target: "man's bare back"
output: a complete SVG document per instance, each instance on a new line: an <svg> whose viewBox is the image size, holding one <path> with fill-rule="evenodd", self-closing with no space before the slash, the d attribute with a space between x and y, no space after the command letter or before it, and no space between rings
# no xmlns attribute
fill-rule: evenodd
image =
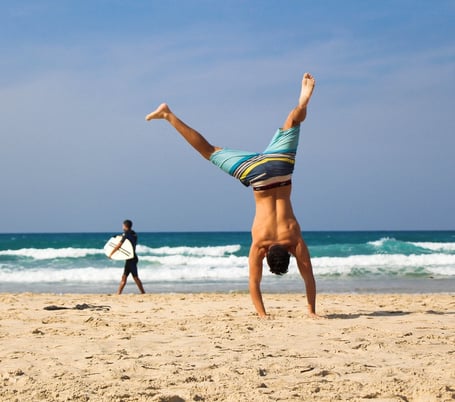
<svg viewBox="0 0 455 402"><path fill-rule="evenodd" d="M179 119L166 104L162 104L154 111L146 116L146 120L165 119L204 157L231 175L237 178L247 186L253 185L256 207L256 213L252 228L252 243L249 256L250 279L249 284L252 301L260 317L266 316L260 285L262 277L263 261L266 256L272 272L280 274L287 272L287 264L281 273L273 271L269 258L273 250L278 250L289 263L289 254L295 256L300 273L305 282L309 316L317 317L315 304L316 290L310 257L307 247L302 237L300 228L293 211L290 198L292 186L291 181L300 125L305 120L308 104L315 85L315 79L308 73L304 73L298 104L289 114L282 128L278 130L268 148L261 154L250 153L217 147L210 144L202 135Z"/></svg>
<svg viewBox="0 0 455 402"><path fill-rule="evenodd" d="M288 247L295 246L300 238L300 228L293 211L290 199L292 185L284 187L280 187L264 191L254 192L256 207L256 212L252 227L252 240L255 247L267 249L274 244L279 244Z"/></svg>

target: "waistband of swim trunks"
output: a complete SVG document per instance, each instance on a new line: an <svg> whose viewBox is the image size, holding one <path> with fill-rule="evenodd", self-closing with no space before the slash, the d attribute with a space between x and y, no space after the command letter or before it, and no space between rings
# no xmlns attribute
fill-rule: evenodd
<svg viewBox="0 0 455 402"><path fill-rule="evenodd" d="M290 178L289 180L278 182L272 183L267 185L259 186L253 186L253 190L256 191L262 191L269 190L275 188L287 186L292 184L292 180Z"/></svg>
<svg viewBox="0 0 455 402"><path fill-rule="evenodd" d="M268 175L265 173L261 175L260 175L250 182L250 185L254 187L262 187L279 183L285 182L291 180L292 176L292 174L293 173L279 176L270 177L263 179L263 177Z"/></svg>

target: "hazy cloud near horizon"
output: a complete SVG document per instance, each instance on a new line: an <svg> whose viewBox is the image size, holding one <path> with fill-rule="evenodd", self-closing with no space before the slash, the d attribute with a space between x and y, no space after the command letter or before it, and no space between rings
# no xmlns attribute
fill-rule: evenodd
<svg viewBox="0 0 455 402"><path fill-rule="evenodd" d="M340 3L328 2L327 8L304 1L283 7L259 7L264 3L232 1L218 9L204 1L193 1L193 8L184 8L188 18L174 17L170 10L180 3L154 4L150 10L141 0L133 7L114 1L113 11L105 1L95 1L97 12L85 5L42 1L35 7L0 6L3 56L0 65L0 122L2 186L0 231L111 231L127 216L136 221L138 230L168 231L215 230L248 230L255 210L251 191L198 156L164 121L144 122L144 115L164 100L169 103L176 113L218 145L257 151L263 149L296 101L302 72L311 71L317 78L317 87L302 133L293 189L294 208L304 230L407 229L454 229L455 169L455 118L453 112L455 96L455 29L450 22L455 15L452 3L441 1L438 6L402 1L397 9L390 9L387 2L357 9L349 1L343 11Z"/></svg>

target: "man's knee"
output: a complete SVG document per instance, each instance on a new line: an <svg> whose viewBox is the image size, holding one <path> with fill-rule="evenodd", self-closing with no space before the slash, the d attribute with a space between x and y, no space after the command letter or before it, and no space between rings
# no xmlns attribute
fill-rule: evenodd
<svg viewBox="0 0 455 402"><path fill-rule="evenodd" d="M210 160L211 156L216 152L222 150L222 148L210 145L207 148L200 152L204 159L205 158L206 160Z"/></svg>

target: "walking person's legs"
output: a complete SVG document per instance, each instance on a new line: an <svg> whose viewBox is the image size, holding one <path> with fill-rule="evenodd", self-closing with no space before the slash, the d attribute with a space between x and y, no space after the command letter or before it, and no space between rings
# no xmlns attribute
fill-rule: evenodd
<svg viewBox="0 0 455 402"><path fill-rule="evenodd" d="M117 294L119 295L122 294L122 293L127 281L127 275L123 274L119 286Z"/></svg>
<svg viewBox="0 0 455 402"><path fill-rule="evenodd" d="M145 290L144 289L141 281L139 277L137 276L133 276L133 278L141 294L145 294Z"/></svg>

